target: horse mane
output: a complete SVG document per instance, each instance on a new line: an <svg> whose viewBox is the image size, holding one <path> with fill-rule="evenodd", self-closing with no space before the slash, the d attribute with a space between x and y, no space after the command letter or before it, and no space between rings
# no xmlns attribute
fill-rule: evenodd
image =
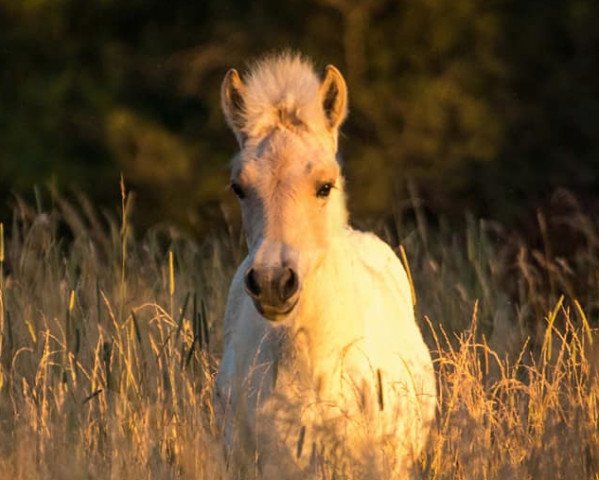
<svg viewBox="0 0 599 480"><path fill-rule="evenodd" d="M291 52L284 52L267 56L251 65L249 71L244 77L245 88L244 99L244 110L245 130L250 137L263 135L267 131L279 127L283 127L293 130L317 129L321 127L324 117L319 92L321 81L310 61L299 54Z"/></svg>

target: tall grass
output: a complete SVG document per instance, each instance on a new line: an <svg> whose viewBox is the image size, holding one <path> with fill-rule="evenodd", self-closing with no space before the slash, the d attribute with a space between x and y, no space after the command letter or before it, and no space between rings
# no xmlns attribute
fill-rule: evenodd
<svg viewBox="0 0 599 480"><path fill-rule="evenodd" d="M221 440L212 407L213 377L220 357L221 321L230 277L242 253L235 237L216 234L200 243L169 226L159 226L137 237L130 223L131 201L122 183L120 219L98 211L82 196L71 202L55 195L52 210L33 209L19 200L13 216L0 227L0 479L156 478L217 479L235 475L233 468L225 466ZM401 221L386 231L387 237L404 240L398 252L411 273L419 318L432 351L438 375L439 404L438 419L416 475L430 479L599 478L599 382L597 376L597 293L599 289L599 245L596 222L573 208L566 217L540 215L541 246L527 245L522 239L496 225L471 219L457 232L446 225L414 225ZM552 221L575 232L577 249L559 253ZM344 478L341 473L323 469L315 478ZM245 477L256 468L248 464Z"/></svg>

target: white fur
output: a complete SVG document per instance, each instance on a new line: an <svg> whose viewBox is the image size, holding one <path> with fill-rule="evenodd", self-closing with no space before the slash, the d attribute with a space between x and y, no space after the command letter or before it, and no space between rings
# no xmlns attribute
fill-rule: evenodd
<svg viewBox="0 0 599 480"><path fill-rule="evenodd" d="M320 80L309 61L301 56L288 53L284 53L276 56L268 57L255 63L245 81L246 87L244 116L246 124L244 130L247 136L251 138L259 138L280 123L280 112L283 111L296 116L304 124L317 131L323 129L325 120L317 95L320 85Z"/></svg>
<svg viewBox="0 0 599 480"><path fill-rule="evenodd" d="M320 81L308 63L296 57L284 56L261 62L249 75L244 96L249 143L235 160L234 171L246 169L246 177L255 179L256 199L241 205L250 252L237 271L231 285L224 323L224 352L217 379L217 403L221 411L229 451L235 456L257 452L264 477L276 478L302 478L321 463L334 460L347 477L362 478L364 474L406 478L423 447L435 415L436 403L435 379L430 355L415 321L409 283L403 267L391 249L373 234L356 231L347 226L342 178L326 201L315 200L301 185L307 160L327 166L334 162L336 132L326 132L320 94ZM302 284L298 306L283 321L273 322L263 319L244 290L243 277L249 266L270 254L275 244L284 245L296 257ZM281 98L291 102L309 128L298 132L277 123L270 110ZM310 236L315 221L326 235ZM286 186L288 194L279 197L279 184ZM298 440L303 435L303 448L298 449ZM256 148L265 138L269 145Z"/></svg>

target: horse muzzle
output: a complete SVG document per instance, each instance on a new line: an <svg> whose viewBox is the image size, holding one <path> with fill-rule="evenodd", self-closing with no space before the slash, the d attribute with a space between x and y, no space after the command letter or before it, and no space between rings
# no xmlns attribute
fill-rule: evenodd
<svg viewBox="0 0 599 480"><path fill-rule="evenodd" d="M300 284L299 278L295 270L287 265L279 267L249 268L245 275L245 289L247 293L251 298L258 312L267 319L272 321L276 321L284 318L292 312L296 306L299 300Z"/></svg>

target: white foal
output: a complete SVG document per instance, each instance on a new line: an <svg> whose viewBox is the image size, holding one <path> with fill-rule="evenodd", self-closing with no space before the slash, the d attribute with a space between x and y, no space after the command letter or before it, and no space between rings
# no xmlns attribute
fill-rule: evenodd
<svg viewBox="0 0 599 480"><path fill-rule="evenodd" d="M274 478L304 478L309 472L332 471L345 478L407 478L425 443L436 409L435 377L430 356L414 317L410 288L404 269L393 251L373 234L355 231L348 226L343 180L336 157L338 130L347 113L347 89L342 75L330 65L320 81L310 63L298 56L283 54L258 62L243 80L235 70L228 71L222 86L222 104L226 119L238 139L241 150L232 163L231 188L239 198L249 253L238 269L230 289L224 327L224 353L217 379L216 396L231 462L255 457L262 476Z"/></svg>

